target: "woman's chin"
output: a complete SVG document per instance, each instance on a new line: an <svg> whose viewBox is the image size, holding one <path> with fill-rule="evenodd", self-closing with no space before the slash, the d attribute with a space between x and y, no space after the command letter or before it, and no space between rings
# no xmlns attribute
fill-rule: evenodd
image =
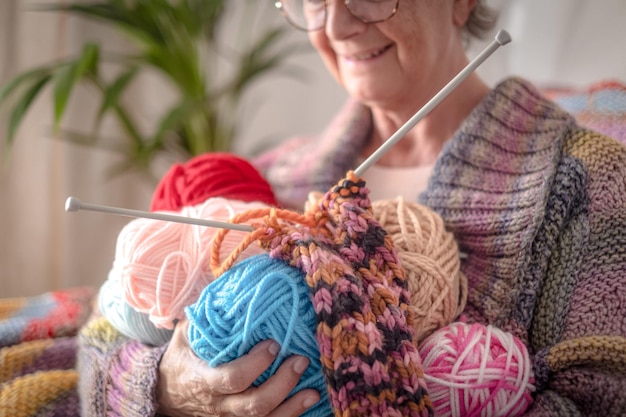
<svg viewBox="0 0 626 417"><path fill-rule="evenodd" d="M374 80L369 82L361 82L343 83L350 96L368 105L373 106L377 103L381 104L393 98L393 86L388 86L378 83Z"/></svg>

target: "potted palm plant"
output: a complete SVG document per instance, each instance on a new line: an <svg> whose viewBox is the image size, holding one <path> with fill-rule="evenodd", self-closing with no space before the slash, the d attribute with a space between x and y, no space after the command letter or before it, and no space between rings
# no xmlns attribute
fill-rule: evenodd
<svg viewBox="0 0 626 417"><path fill-rule="evenodd" d="M135 45L129 54L109 53L100 43L86 42L77 56L28 70L16 76L0 87L0 107L8 110L7 146L12 146L19 125L32 104L46 87L52 88L54 129L57 137L80 144L108 148L106 140L99 135L101 122L105 116L115 118L124 133L124 146L113 148L123 154L123 162L115 168L116 173L133 168L149 172L155 158L164 153L177 153L176 159L185 159L204 152L229 150L237 133L237 109L246 90L260 77L285 66L285 60L301 47L285 40L285 26L266 25L257 31L244 21L238 31L239 45L232 46L233 38L225 35L221 24L228 9L234 4L225 0L108 0L92 2L69 2L48 4L37 9L49 12L63 12L102 22L117 29ZM146 134L139 129L131 111L125 107L123 98L134 81L145 71L157 72L176 93L177 100L158 119L152 121L152 129ZM93 130L87 133L63 130L61 123L77 83L86 83L95 88L99 102ZM255 0L244 0L248 17L258 15L265 8L272 7L271 3ZM230 66L226 76L215 67L225 62ZM114 76L102 69L105 64L116 68Z"/></svg>

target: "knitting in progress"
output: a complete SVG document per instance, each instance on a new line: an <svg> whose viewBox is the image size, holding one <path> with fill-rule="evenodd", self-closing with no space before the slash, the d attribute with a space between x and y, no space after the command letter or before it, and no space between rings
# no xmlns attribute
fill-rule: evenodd
<svg viewBox="0 0 626 417"><path fill-rule="evenodd" d="M272 367L255 383L260 384L273 374L285 358L294 354L308 356L310 364L303 378L293 392L306 388L315 388L323 394L321 400L306 415L330 415L321 367L319 347L315 339L315 318L302 271L275 259L252 256L266 251L259 246L246 244L241 253L234 250L246 235L236 230L221 235L215 256L221 259L232 253L231 262L238 261L216 281L205 263L216 229L140 218L129 223L119 235L114 266L107 281L100 290L100 309L116 328L131 338L154 345L164 344L171 336L169 329L180 319L184 306L197 302L186 310L190 322L189 339L193 350L213 367L246 354L258 342L270 338L278 341L282 349ZM401 199L391 201L379 201L372 204L374 217L391 237L405 268L411 303L407 306L415 318L413 325L418 341L455 319L464 307L467 293L465 278L461 272L458 249L452 235L446 230L440 217L424 206ZM232 201L216 196L233 185L223 186L216 177L204 186L204 193L188 193L183 182L173 180L175 172L182 176L182 165L172 167L157 190L165 190L167 183L176 192L170 191L167 209L175 209L180 202L197 204L180 208L179 213L188 217L228 220L238 213L247 216L249 225L270 212L266 204ZM219 164L219 159L231 157L223 154L202 155L202 160L209 165ZM199 195L208 199L201 203L181 196ZM204 172L202 164L195 160L190 162L197 172ZM310 222L299 215L283 211L288 217ZM287 292L283 299L277 294L277 289ZM125 298L120 297L122 280ZM239 193L237 198L250 199ZM316 210L315 203L307 210ZM154 195L156 200L163 191Z"/></svg>
<svg viewBox="0 0 626 417"><path fill-rule="evenodd" d="M379 399L390 396L378 385L383 381L394 381L384 370L394 369L393 358L402 356L394 349L403 343L397 332L407 335L408 329L400 325L410 323L417 304L401 302L408 287L394 247L394 241L407 240L403 247L414 268L412 272L413 287L433 310L440 310L444 299L452 306L448 318L435 314L437 323L432 322L433 313L428 309L421 316L425 336L449 323L457 316L465 302L459 283L464 277L459 272L459 252L451 235L445 231L437 215L417 204L405 204L402 199L378 203L378 214L396 233L407 232L407 237L389 235L372 215L363 181L353 179L342 182L315 205L310 200L304 215L285 211L264 211L267 228L257 223L257 237L270 251L270 256L287 261L304 272L312 293L313 306L298 297L298 275L280 263L272 264L262 255L246 259L241 266L232 257L220 265L218 253L214 256L217 280L206 288L197 303L185 310L190 322L188 336L192 349L213 367L245 354L259 341L271 338L279 342L281 350L271 369L255 382L260 384L272 374L286 357L296 353L307 357L311 364L295 391L304 387L318 389L320 375L315 376L321 364L329 388L335 415L393 415L399 410L397 402L373 402L360 396L374 391ZM532 375L528 353L512 335L498 332L504 341L516 340L515 344L500 344L484 339L466 343L473 352L466 365L473 365L470 374L463 368L464 386L457 391L470 404L450 410L450 401L433 404L434 415L516 415L524 411L531 402ZM445 369L450 377L441 376L442 368L433 366L434 379L424 375L438 393L448 389L456 368ZM307 331L307 308L312 308L318 316L317 343L301 339ZM513 358L523 364L524 375L510 382L511 369L518 366L497 362L502 358ZM449 342L448 356L469 338L447 332ZM307 411L306 416L331 415L323 406L325 391L317 406ZM391 330L382 325L400 309L407 322L394 321L395 329ZM233 221L249 221L261 213L241 213ZM230 232L223 229L216 236L214 251ZM416 376L413 372L421 372L419 357L412 372L395 371L399 375ZM428 408L430 404L422 382L419 390ZM245 248L256 237L250 237L238 250ZM444 352L439 352L443 362L448 361ZM455 358L467 355L461 350ZM388 357L377 363L385 352ZM490 360L496 352L499 360ZM397 342L384 341L389 336ZM402 409L400 416L410 411ZM417 333L421 329L413 323Z"/></svg>
<svg viewBox="0 0 626 417"><path fill-rule="evenodd" d="M435 330L450 323L461 314L467 300L467 280L460 268L461 262L458 246L452 233L447 231L441 217L429 208L416 202L406 201L402 196L391 200L373 200L371 204L374 217L391 237L406 275L411 302L409 307L414 317L415 334L418 343L422 341ZM304 210L311 210L323 195L319 192L310 192Z"/></svg>
<svg viewBox="0 0 626 417"><path fill-rule="evenodd" d="M316 333L324 376L335 415L425 416L432 415L432 407L426 390L421 363L414 341L413 319L407 308L410 302L406 280L391 240L372 215L365 182L349 172L346 179L342 180L320 200L317 207L303 214L269 209L263 225L259 225L233 254L222 263L217 251L212 252L212 265L216 277L233 266L238 253L256 239L267 249L270 257L281 260L303 271L311 293L311 297L318 323ZM236 223L258 217L259 213L247 212L236 216L231 221ZM218 248L228 230L222 229L215 235L215 244ZM190 337L195 333L190 324Z"/></svg>
<svg viewBox="0 0 626 417"><path fill-rule="evenodd" d="M233 265L213 284L215 274L209 271L208 260L215 228L140 218L129 223L119 235L114 266L99 293L99 306L105 317L122 333L136 340L153 345L161 345L169 340L173 326L182 316L183 307L198 301L185 310L190 321L189 341L196 354L214 367L246 354L258 342L270 338L278 341L282 349L272 367L255 383L260 384L276 371L284 359L294 354L308 356L310 364L303 378L293 392L306 388L314 388L322 393L322 399L306 415L327 415L331 414L323 377L319 346L315 338L315 316L302 270L268 257L261 245L239 244L247 236L241 231L222 233L212 248L214 258L221 259L231 254L226 263ZM407 313L415 318L412 322L417 342L454 320L464 308L467 293L465 276L460 272L460 258L454 237L446 230L440 217L427 207L400 199L392 201L380 201L372 204L373 222L391 237L406 276L410 297ZM167 189L164 184L179 184L169 192L168 209L177 208L181 201L196 205L183 205L177 213L190 218L228 220L239 213L239 221L257 226L255 234L266 229L260 218L270 219L278 214L264 203L236 201L218 197L216 193L235 188L227 181L223 186L216 177L204 186L205 192L190 194L174 178L172 171L181 175L182 164L173 167L157 189ZM286 210L278 212L296 227L304 225L328 238L340 229L328 228L327 215L320 214L328 205L318 206L319 193L303 216ZM208 165L217 165L221 158L232 158L224 153L201 156ZM480 397L470 388L464 392L474 403L479 402L488 408L489 398ZM200 203L191 198L182 199L181 195L199 195L208 199ZM203 172L201 164L195 159L190 163L199 172ZM276 273L275 263L290 274ZM238 191L235 198L250 199ZM275 290L287 291L282 299ZM312 212L317 212L317 220L309 218ZM500 402L512 396L499 395ZM280 276L288 276L289 287ZM368 207L369 200L358 204Z"/></svg>
<svg viewBox="0 0 626 417"><path fill-rule="evenodd" d="M126 225L118 236L115 259L107 280L100 289L99 308L116 328L129 337L153 345L161 345L170 339L172 326L182 317L184 307L194 302L203 288L213 280L206 259L215 228L138 218ZM446 232L440 217L424 206L399 199L392 201L377 201L373 203L374 215L393 238L406 271L418 342L435 329L451 322L460 312L465 304L466 280L460 272L460 262L453 236ZM233 200L239 198L248 201L255 197L238 190L233 196L227 192L236 188L230 182L229 175L201 177L200 173L213 172L207 169L222 166L222 174L230 167L250 167L245 161L229 154L218 153L198 156L187 163L174 165L163 178L153 196L153 206L173 210L180 204L197 203L192 206L183 206L176 213L187 217L226 221L237 213L267 206L261 202L246 202ZM233 231L221 245L221 258L231 252L244 236L243 232ZM257 182L253 189L272 191L255 171L250 171L247 183ZM256 245L250 245L238 259L242 259L265 251ZM218 197L218 193L225 193L230 199ZM206 202L196 203L196 198L206 198ZM167 200L160 199L163 194L170 196ZM271 202L269 195L263 198Z"/></svg>

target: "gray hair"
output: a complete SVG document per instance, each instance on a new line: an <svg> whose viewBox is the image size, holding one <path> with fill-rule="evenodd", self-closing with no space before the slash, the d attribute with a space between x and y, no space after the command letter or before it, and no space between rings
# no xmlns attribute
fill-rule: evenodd
<svg viewBox="0 0 626 417"><path fill-rule="evenodd" d="M498 18L498 12L494 9L487 5L486 0L477 0L475 6L470 15L463 29L466 38L466 42L469 42L471 38L484 39L495 26Z"/></svg>

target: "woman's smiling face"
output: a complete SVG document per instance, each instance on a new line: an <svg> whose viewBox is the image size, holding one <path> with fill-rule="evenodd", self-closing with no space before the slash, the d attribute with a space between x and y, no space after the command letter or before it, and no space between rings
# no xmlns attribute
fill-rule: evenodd
<svg viewBox="0 0 626 417"><path fill-rule="evenodd" d="M401 0L396 14L387 21L367 25L351 15L341 0L328 0L326 27L309 33L310 41L320 54L330 72L351 96L370 104L388 107L401 104L417 94L432 96L442 85L441 79L447 81L465 64L465 54L460 32L474 4L473 0Z"/></svg>

